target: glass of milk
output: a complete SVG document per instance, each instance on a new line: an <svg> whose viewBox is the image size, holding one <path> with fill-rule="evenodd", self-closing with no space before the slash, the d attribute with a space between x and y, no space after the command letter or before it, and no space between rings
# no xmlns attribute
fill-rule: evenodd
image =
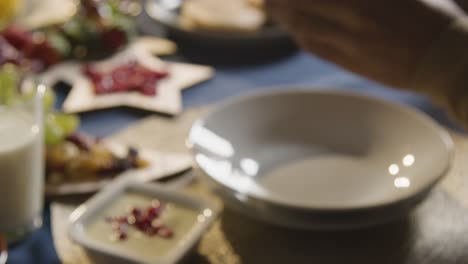
<svg viewBox="0 0 468 264"><path fill-rule="evenodd" d="M5 234L8 242L17 241L41 226L43 199L44 169L43 138L43 114L42 97L46 88L42 85L37 85L37 93L27 99L20 99L12 101L0 101L0 217L0 234ZM0 85L0 90L5 88Z"/></svg>

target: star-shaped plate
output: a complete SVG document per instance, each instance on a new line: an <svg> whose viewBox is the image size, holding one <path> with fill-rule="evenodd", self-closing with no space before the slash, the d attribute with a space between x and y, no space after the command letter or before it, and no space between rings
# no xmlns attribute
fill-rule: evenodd
<svg viewBox="0 0 468 264"><path fill-rule="evenodd" d="M167 71L169 76L157 82L157 91L156 95L152 96L143 95L137 92L124 92L100 95L96 95L93 84L90 79L83 74L82 70L83 64L76 62L67 62L55 65L40 76L40 81L46 85L53 87L59 81L66 82L72 86L71 90L63 105L63 111L69 113L75 113L115 107L124 106L142 109L149 111L164 113L172 115L176 115L182 111L182 106L181 91L212 78L214 74L213 67L192 64L162 61L154 55L168 55L176 52L176 46L173 42L164 39L148 37L142 37L132 42L127 48L108 59L102 61L94 62L93 66L97 68L101 71L108 71L118 66L130 61L135 61L152 70L161 71Z"/></svg>

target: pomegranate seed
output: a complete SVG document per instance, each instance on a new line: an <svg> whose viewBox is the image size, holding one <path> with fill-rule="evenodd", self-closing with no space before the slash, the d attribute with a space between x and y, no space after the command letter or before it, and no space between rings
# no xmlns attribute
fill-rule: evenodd
<svg viewBox="0 0 468 264"><path fill-rule="evenodd" d="M136 217L137 217L141 216L142 212L141 209L137 208L133 208L131 212L132 215Z"/></svg>
<svg viewBox="0 0 468 264"><path fill-rule="evenodd" d="M158 234L158 229L154 228L150 228L146 230L145 233L150 236L154 236Z"/></svg>
<svg viewBox="0 0 468 264"><path fill-rule="evenodd" d="M151 207L147 210L147 214L150 218L154 218L153 219L159 215L159 208Z"/></svg>
<svg viewBox="0 0 468 264"><path fill-rule="evenodd" d="M164 226L162 226L162 227L158 229L158 235L164 238L169 238L173 237L173 231L168 228Z"/></svg>
<svg viewBox="0 0 468 264"><path fill-rule="evenodd" d="M144 95L153 96L157 94L156 85L159 80L168 77L168 72L160 72L149 69L141 65L135 61L130 61L128 63L118 66L109 72L104 73L98 71L91 65L85 65L81 71L91 80L95 87L95 94L102 94L120 92L124 92L137 91Z"/></svg>
<svg viewBox="0 0 468 264"><path fill-rule="evenodd" d="M119 236L119 240L123 240L127 239L127 234L125 233L120 233Z"/></svg>
<svg viewBox="0 0 468 264"><path fill-rule="evenodd" d="M173 235L173 231L165 225L160 222L159 217L162 209L162 205L158 200L154 200L151 206L145 209L134 207L129 211L129 215L114 217L106 217L105 221L111 224L113 229L116 233L116 239L120 240L124 240L128 238L127 232L129 227L133 227L150 237L157 236L164 238L171 238Z"/></svg>

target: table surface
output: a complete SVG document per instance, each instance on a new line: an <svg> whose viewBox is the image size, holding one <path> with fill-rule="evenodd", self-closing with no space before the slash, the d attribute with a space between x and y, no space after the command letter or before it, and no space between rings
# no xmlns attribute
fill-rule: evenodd
<svg viewBox="0 0 468 264"><path fill-rule="evenodd" d="M312 55L298 50L267 59L256 58L246 54L245 58L231 57L226 53L226 58L214 57L210 54L200 53L195 57L180 53L169 59L213 65L216 70L216 76L211 80L183 92L184 109L217 102L249 92L296 87L315 89L340 89L352 91L378 97L387 100L412 106L425 112L444 125L454 128L453 124L449 121L442 110L435 107L424 97L413 93L398 91L378 84L342 70ZM9 263L60 263L55 251L51 233L50 220L50 207L46 204L43 218L44 222L42 228L32 234L24 240L10 247ZM134 122L151 114L126 108L113 109L87 113L81 115L82 121L81 130L100 137L106 136L116 132ZM144 32L153 35L159 35L165 33L154 25L146 22L140 23ZM63 101L65 94L59 93L59 104ZM143 17L139 21L147 21L147 18Z"/></svg>

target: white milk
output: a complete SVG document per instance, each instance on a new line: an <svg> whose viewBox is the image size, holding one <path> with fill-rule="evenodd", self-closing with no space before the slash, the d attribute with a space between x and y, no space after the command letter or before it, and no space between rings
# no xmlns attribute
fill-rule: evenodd
<svg viewBox="0 0 468 264"><path fill-rule="evenodd" d="M31 228L36 217L39 216L42 210L43 198L43 166L42 137L38 127L35 123L33 115L25 111L5 109L0 107L0 233L14 232L20 229L26 229Z"/></svg>

